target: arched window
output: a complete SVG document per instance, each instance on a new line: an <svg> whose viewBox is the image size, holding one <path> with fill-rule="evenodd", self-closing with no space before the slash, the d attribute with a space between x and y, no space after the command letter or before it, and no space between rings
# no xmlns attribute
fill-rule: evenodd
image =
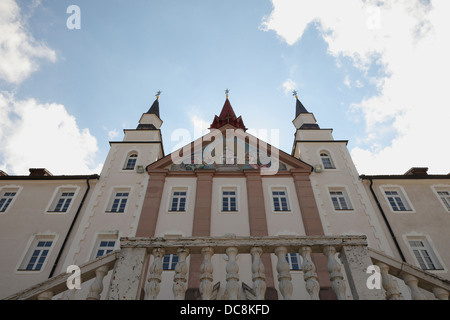
<svg viewBox="0 0 450 320"><path fill-rule="evenodd" d="M323 151L321 152L320 153L320 157L322 161L325 170L326 169L335 169L335 167L331 157L328 152L324 151Z"/></svg>
<svg viewBox="0 0 450 320"><path fill-rule="evenodd" d="M129 154L125 163L124 170L134 170L136 163L138 155L138 154L134 152Z"/></svg>

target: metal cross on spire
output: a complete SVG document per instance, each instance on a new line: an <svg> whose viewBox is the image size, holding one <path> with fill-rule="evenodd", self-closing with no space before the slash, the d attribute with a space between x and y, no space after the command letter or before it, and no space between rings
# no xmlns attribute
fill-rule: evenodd
<svg viewBox="0 0 450 320"><path fill-rule="evenodd" d="M225 90L226 96L227 99L230 91L230 90L228 88Z"/></svg>
<svg viewBox="0 0 450 320"><path fill-rule="evenodd" d="M159 99L159 95L160 96L162 92L160 90L158 91L157 92L155 96L158 98L156 99Z"/></svg>
<svg viewBox="0 0 450 320"><path fill-rule="evenodd" d="M295 90L293 90L293 97L294 95L297 100L298 98L297 91Z"/></svg>

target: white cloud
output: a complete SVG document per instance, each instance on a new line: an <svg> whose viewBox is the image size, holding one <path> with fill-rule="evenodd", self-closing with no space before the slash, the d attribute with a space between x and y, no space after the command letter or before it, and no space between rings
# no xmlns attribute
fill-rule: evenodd
<svg viewBox="0 0 450 320"><path fill-rule="evenodd" d="M282 84L283 90L284 88L284 93L287 94L291 92L296 89L297 84L291 79L289 78Z"/></svg>
<svg viewBox="0 0 450 320"><path fill-rule="evenodd" d="M2 0L0 3L0 78L10 83L18 84L25 80L35 71L39 68L38 60L42 59L52 61L56 61L56 55L55 51L51 49L44 43L35 40L31 34L27 31L25 23L21 15L20 8L14 0ZM32 5L37 5L37 2Z"/></svg>
<svg viewBox="0 0 450 320"><path fill-rule="evenodd" d="M68 114L64 106L59 104L42 104L33 99L18 101L10 94L0 92L0 134L1 147L0 152L0 168L9 174L28 174L29 167L44 167L54 174L79 174L100 173L101 165L94 163L94 156L98 149L96 139L90 133L88 129L79 129L74 117Z"/></svg>
<svg viewBox="0 0 450 320"><path fill-rule="evenodd" d="M16 99L13 94L3 91L0 95L0 168L9 174L18 175L27 175L30 167L42 167L57 175L100 173L102 164L94 164L94 158L98 149L96 138L90 134L88 129L79 129L75 118L68 113L63 105L52 103L40 103L32 98L21 100ZM20 9L16 2L12 0L1 0L0 5L0 79L12 84L20 84L39 68L39 59L56 61L56 52L41 42L36 41L27 29L26 20L21 14ZM41 2L33 1L28 8L32 10Z"/></svg>
<svg viewBox="0 0 450 320"><path fill-rule="evenodd" d="M360 173L372 174L377 173L403 173L413 166L428 166L433 173L450 173L450 166L447 160L450 154L442 145L448 135L446 129L450 115L450 108L447 96L450 70L450 47L447 42L450 37L450 27L446 13L450 12L450 0L436 0L431 2L420 0L395 0L383 2L378 1L346 0L345 2L332 0L298 1L292 0L272 0L273 8L271 15L264 20L262 26L265 31L273 30L290 45L299 40L310 23L315 22L328 46L328 53L338 59L343 56L351 58L356 67L366 72L374 62L384 69L384 74L371 80L379 85L380 94L365 99L353 107L362 112L365 120L369 147L359 147L352 150L352 155ZM396 137L390 145L379 143L387 137L379 133L396 131ZM345 84L358 86L358 82L347 78Z"/></svg>
<svg viewBox="0 0 450 320"><path fill-rule="evenodd" d="M201 118L194 114L193 113L190 117L191 124L192 124L194 129L193 134L193 139L191 139L191 141L199 138L209 133L211 131L207 128L209 128L211 124L207 121Z"/></svg>
<svg viewBox="0 0 450 320"><path fill-rule="evenodd" d="M108 136L110 140L112 140L117 137L119 136L119 131L118 133L117 129L113 128L115 129L109 130L108 131Z"/></svg>

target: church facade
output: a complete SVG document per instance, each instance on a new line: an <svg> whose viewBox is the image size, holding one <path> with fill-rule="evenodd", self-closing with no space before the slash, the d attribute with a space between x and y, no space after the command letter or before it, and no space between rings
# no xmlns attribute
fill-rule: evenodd
<svg viewBox="0 0 450 320"><path fill-rule="evenodd" d="M95 275L83 282L81 289L53 292L52 299L112 298L123 284L118 284L120 266L117 261L125 258L130 249L146 251L145 258L133 263L133 258L127 259L128 267L142 269L133 294L122 297L137 299L303 299L359 299L351 283L355 282L352 272L345 269L334 246L326 245L318 250L318 244L333 238L340 248L362 239L378 258L383 257L406 263L438 284L440 297L448 297L450 255L445 245L450 239L446 232L450 227L450 175L444 175L431 179L419 179L413 174L397 177L359 176L347 148L347 141L334 140L331 129L322 129L296 96L294 125L296 130L292 153L288 154L247 133L242 117L237 117L227 96L220 113L214 117L208 134L168 155L164 154L158 96L148 111L143 114L136 129L125 129L123 141L110 142L111 147L100 174L91 176L57 177L42 169L33 171L41 177L0 175L2 244L4 252L10 252L12 258L1 262L2 298L17 297L17 293L65 273L69 266L91 265L111 258L115 251L124 255L105 269L95 269ZM395 203L401 208L394 191L409 192L409 183L413 183L411 196L421 198L413 210L387 211ZM406 299L417 296L411 282L398 276L396 288L379 295ZM382 260L370 260L358 272L362 276L371 265ZM423 297L434 299L438 296L432 291L422 293ZM37 223L21 225L28 217L33 217ZM400 216L403 211L414 214L414 219ZM33 206L35 196L41 200L42 206ZM153 246L151 250L141 247L146 241ZM211 244L199 249L202 242ZM299 246L302 241L312 244ZM289 245L277 245L281 241ZM185 243L175 248L176 243Z"/></svg>

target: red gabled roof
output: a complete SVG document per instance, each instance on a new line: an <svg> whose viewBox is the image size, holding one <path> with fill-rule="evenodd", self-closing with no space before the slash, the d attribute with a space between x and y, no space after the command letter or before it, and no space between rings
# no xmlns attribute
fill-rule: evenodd
<svg viewBox="0 0 450 320"><path fill-rule="evenodd" d="M241 116L237 117L236 116L232 107L228 99L228 97L225 102L221 112L219 116L215 115L213 122L210 127L210 129L218 129L223 126L227 124L229 124L239 129L246 131L247 129L244 124L242 119Z"/></svg>

